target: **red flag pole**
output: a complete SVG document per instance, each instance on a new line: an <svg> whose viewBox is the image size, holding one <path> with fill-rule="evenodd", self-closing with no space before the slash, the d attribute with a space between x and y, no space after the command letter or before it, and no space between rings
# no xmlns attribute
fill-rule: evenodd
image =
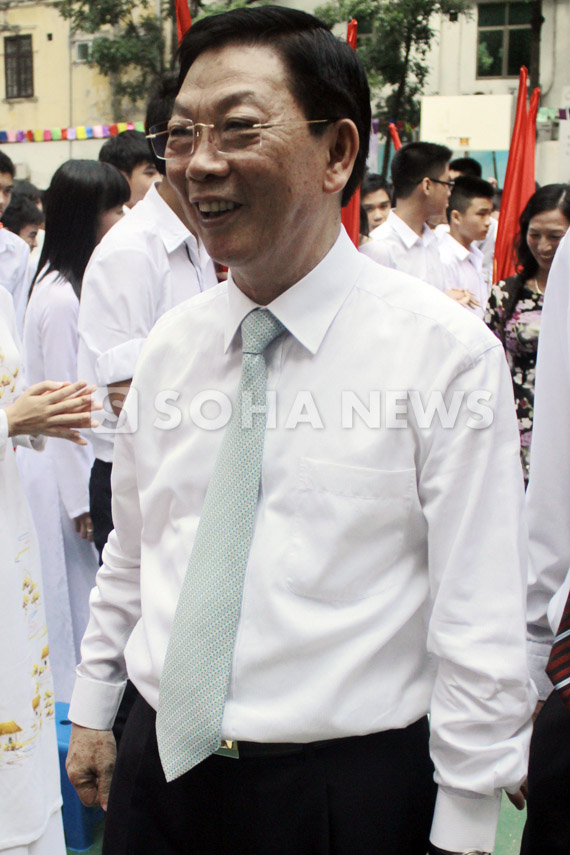
<svg viewBox="0 0 570 855"><path fill-rule="evenodd" d="M360 224L360 188L358 188L353 195L349 202L341 211L341 220L349 236L357 248L359 246ZM352 19L349 23L347 29L347 43L356 51L357 35L357 29L358 25L356 19Z"/></svg>
<svg viewBox="0 0 570 855"><path fill-rule="evenodd" d="M395 151L399 150L402 146L402 145L396 126L394 122L389 122L388 127L389 131Z"/></svg>
<svg viewBox="0 0 570 855"><path fill-rule="evenodd" d="M177 24L177 30L178 44L180 44L186 32L190 29L192 22L187 0L174 0Z"/></svg>
<svg viewBox="0 0 570 855"><path fill-rule="evenodd" d="M514 253L514 243L519 227L518 223L520 215L530 197L535 191L536 119L540 90L536 88L531 96L529 109L527 111L527 85L528 75L527 68L522 66L520 72L516 112L505 177L494 258L494 280L498 281L514 274L515 270Z"/></svg>

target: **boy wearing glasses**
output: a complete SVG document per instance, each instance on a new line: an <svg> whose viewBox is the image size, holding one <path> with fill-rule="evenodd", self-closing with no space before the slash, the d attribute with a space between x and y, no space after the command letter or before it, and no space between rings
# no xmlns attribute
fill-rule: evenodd
<svg viewBox="0 0 570 855"><path fill-rule="evenodd" d="M453 183L450 178L449 163L452 153L446 146L425 142L414 142L403 146L394 156L391 167L392 180L396 202L386 221L370 232L370 241L362 246L361 251L380 264L408 273L442 290L446 290L436 237L427 222L431 218L440 219L445 216L449 197Z"/></svg>

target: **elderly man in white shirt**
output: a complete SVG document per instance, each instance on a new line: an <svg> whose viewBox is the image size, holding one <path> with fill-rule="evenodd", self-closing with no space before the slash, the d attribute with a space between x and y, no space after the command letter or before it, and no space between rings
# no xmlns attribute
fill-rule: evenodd
<svg viewBox="0 0 570 855"><path fill-rule="evenodd" d="M453 185L449 175L449 161L452 153L447 147L425 142L414 142L404 146L396 153L392 162L391 171L396 205L385 222L370 232L370 241L363 244L360 251L382 265L411 274L441 290L445 290L443 272L436 238L426 221L432 217L442 218L445 214L451 189Z"/></svg>
<svg viewBox="0 0 570 855"><path fill-rule="evenodd" d="M154 184L143 199L103 239L94 252L84 276L79 314L79 335L78 372L102 389L100 397L105 401L105 414L99 420L101 424L90 436L95 456L90 485L90 510L94 527L94 541L100 553L112 528L110 477L118 410L131 381L138 357L148 334L158 319L172 307L218 283L214 266L203 245L188 228L186 217L174 192L165 175L164 163L155 159L161 180ZM147 109L147 125L153 125L170 113L176 90L168 77L149 101Z"/></svg>
<svg viewBox="0 0 570 855"><path fill-rule="evenodd" d="M230 266L229 281L174 309L157 324L141 354L117 435L113 476L115 528L104 551L70 714L74 724L67 769L85 803L108 803L104 852L282 855L308 852L416 855L492 850L502 788L516 791L524 778L533 701L524 645L525 538L521 518L523 495L511 382L500 344L483 325L432 288L397 271L385 271L355 250L341 226L340 210L363 178L371 111L368 86L358 55L314 17L290 8L260 7L204 18L191 28L181 48L181 87L168 129L155 143L167 161L168 175L212 257ZM125 727L109 798L115 744L109 732L128 673L140 693ZM428 710L431 714L431 761L428 752Z"/></svg>
<svg viewBox="0 0 570 855"><path fill-rule="evenodd" d="M552 685L545 671L554 638L557 633L570 590L570 234L568 232L558 247L548 278L541 320L536 377L531 464L527 501L529 516L530 551L528 603L528 633L531 674L539 690L540 703L531 746L528 789L528 818L523 841L523 855L566 855L570 850L570 711Z"/></svg>

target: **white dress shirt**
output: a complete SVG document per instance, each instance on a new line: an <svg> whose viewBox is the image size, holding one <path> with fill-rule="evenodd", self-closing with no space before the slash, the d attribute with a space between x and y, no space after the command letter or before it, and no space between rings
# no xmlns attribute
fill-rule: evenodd
<svg viewBox="0 0 570 855"><path fill-rule="evenodd" d="M79 334L78 373L80 378L105 388L110 384L131 379L144 341L157 320L172 307L217 283L214 266L206 251L162 198L154 184L143 199L107 233L92 255L83 280L79 319ZM107 462L112 462L116 418L105 403L105 412L98 416L100 426L89 434L96 457Z"/></svg>
<svg viewBox="0 0 570 855"><path fill-rule="evenodd" d="M444 291L443 272L436 238L433 231L425 224L421 236L408 226L392 209L385 222L370 232L371 240L362 245L360 251L380 264L410 274Z"/></svg>
<svg viewBox="0 0 570 855"><path fill-rule="evenodd" d="M548 278L542 311L536 373L533 431L531 450L530 479L527 494L530 541L528 612L529 657L532 677L537 685L541 699L545 699L553 688L545 670L555 634L558 628L570 586L570 291L570 230L559 245Z"/></svg>
<svg viewBox="0 0 570 855"><path fill-rule="evenodd" d="M502 786L517 787L525 776L530 714L535 702L529 687L525 647L525 533L521 529L523 493L511 380L500 343L484 326L442 294L399 272L382 269L358 252L344 231L321 263L268 306L289 331L266 349L269 407L257 517L248 562L222 730L223 738L270 742L305 742L405 727L431 710L431 750L440 786L432 835L434 844L453 850L476 846L492 849ZM162 668L177 603L209 481L224 432L227 403L235 398L241 372L241 321L256 306L230 280L173 310L156 325L141 355L117 436L113 472L113 517L115 522L91 598L92 617L84 640L70 717L81 725L103 730L111 726L122 692L126 669L144 698L156 709ZM432 389L463 401L453 430L421 414ZM489 391L494 412L486 429L474 429L463 393ZM407 390L416 401L403 419Z"/></svg>
<svg viewBox="0 0 570 855"><path fill-rule="evenodd" d="M489 295L489 291L483 276L483 254L473 241L469 250L456 240L445 226L436 229L440 255L443 268L445 284L445 290L456 289L469 290L480 303L479 307L467 308L480 318L483 318Z"/></svg>
<svg viewBox="0 0 570 855"><path fill-rule="evenodd" d="M28 244L3 226L0 230L0 285L7 289L12 296L16 316L18 335L22 337L23 323L31 281L30 272L30 250Z"/></svg>

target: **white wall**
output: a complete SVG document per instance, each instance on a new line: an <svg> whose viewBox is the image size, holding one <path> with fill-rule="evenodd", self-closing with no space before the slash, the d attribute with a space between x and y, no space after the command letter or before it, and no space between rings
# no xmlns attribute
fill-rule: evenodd
<svg viewBox="0 0 570 855"><path fill-rule="evenodd" d="M29 180L41 189L46 189L55 170L64 162L71 158L97 159L100 148L105 141L104 139L76 141L25 142L0 145L0 149L16 164L16 178Z"/></svg>

